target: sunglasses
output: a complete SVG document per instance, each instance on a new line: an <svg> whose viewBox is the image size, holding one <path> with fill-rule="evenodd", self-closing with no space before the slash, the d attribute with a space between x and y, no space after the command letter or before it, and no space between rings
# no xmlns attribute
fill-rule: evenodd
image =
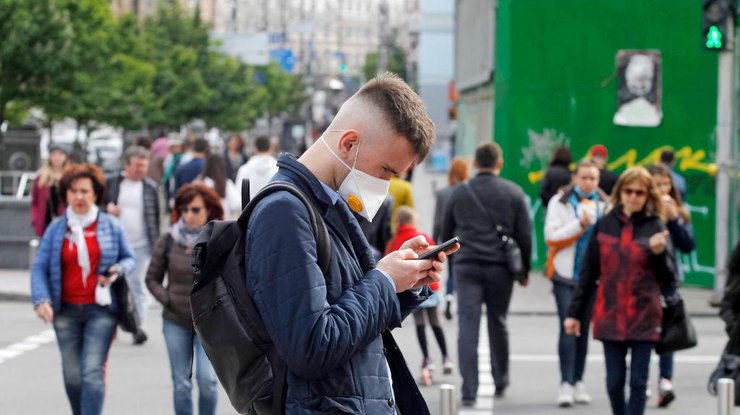
<svg viewBox="0 0 740 415"><path fill-rule="evenodd" d="M624 194L628 196L633 195L633 194L638 197L642 197L646 195L648 193L644 190L640 189L634 189L624 188L620 191Z"/></svg>
<svg viewBox="0 0 740 415"><path fill-rule="evenodd" d="M196 215L200 213L203 208L204 207L195 207L187 208L189 207L185 207L178 210L182 214L184 214L188 212L188 211Z"/></svg>

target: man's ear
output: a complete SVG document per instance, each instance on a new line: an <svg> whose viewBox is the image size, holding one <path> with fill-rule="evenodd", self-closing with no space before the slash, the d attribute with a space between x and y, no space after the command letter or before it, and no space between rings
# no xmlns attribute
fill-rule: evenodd
<svg viewBox="0 0 740 415"><path fill-rule="evenodd" d="M355 148L359 143L359 136L356 130L352 129L347 129L342 135L339 140L339 146L340 156L345 158L351 153L357 150Z"/></svg>
<svg viewBox="0 0 740 415"><path fill-rule="evenodd" d="M496 168L497 170L501 170L503 167L504 161L502 157L497 160Z"/></svg>

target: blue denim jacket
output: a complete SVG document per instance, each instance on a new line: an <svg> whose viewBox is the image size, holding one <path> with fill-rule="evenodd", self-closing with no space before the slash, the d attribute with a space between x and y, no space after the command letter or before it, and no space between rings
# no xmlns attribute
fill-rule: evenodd
<svg viewBox="0 0 740 415"><path fill-rule="evenodd" d="M61 253L67 228L66 214L55 219L47 228L42 239L31 269L31 294L34 307L45 302L50 303L56 313L61 307L62 272L61 259ZM120 265L126 273L132 272L135 265L135 258L118 222L114 217L101 212L98 217L96 236L99 244L101 256L97 273L102 274L113 265ZM111 309L115 310L117 305L114 299Z"/></svg>

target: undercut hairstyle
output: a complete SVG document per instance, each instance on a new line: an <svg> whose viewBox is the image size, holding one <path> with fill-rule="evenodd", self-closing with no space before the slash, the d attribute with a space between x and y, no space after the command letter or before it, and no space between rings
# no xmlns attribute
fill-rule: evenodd
<svg viewBox="0 0 740 415"><path fill-rule="evenodd" d="M172 223L177 222L181 216L180 211L186 207L198 196L202 198L208 214L207 221L219 220L223 220L224 216L224 211L218 195L215 190L203 184L197 183L192 183L183 186L178 190L175 199L174 208L172 214Z"/></svg>
<svg viewBox="0 0 740 415"><path fill-rule="evenodd" d="M59 191L63 202L67 205L67 192L71 187L73 182L79 179L87 178L91 180L94 193L96 197L94 202L98 205L102 205L105 191L105 177L102 170L96 165L89 163L83 164L72 164L67 167L59 183Z"/></svg>
<svg viewBox="0 0 740 415"><path fill-rule="evenodd" d="M149 159L150 153L147 149L141 146L134 145L126 149L124 153L124 162L126 165L130 164L132 158L137 157L147 159Z"/></svg>
<svg viewBox="0 0 740 415"><path fill-rule="evenodd" d="M416 213L414 209L408 206L404 205L398 208L396 215L396 221L398 225L409 225L414 223L416 218Z"/></svg>
<svg viewBox="0 0 740 415"><path fill-rule="evenodd" d="M476 149L475 156L476 163L478 168L486 169L495 168L502 156L502 151L500 146L496 143L489 142L481 145Z"/></svg>
<svg viewBox="0 0 740 415"><path fill-rule="evenodd" d="M257 136L254 143L255 147L259 152L263 153L269 151L270 147L270 138L266 136L262 135L261 136Z"/></svg>
<svg viewBox="0 0 740 415"><path fill-rule="evenodd" d="M410 142L420 162L428 155L435 138L435 126L427 114L424 103L418 95L396 74L385 72L368 81L354 96L370 103L380 110L384 118L396 132L402 135Z"/></svg>

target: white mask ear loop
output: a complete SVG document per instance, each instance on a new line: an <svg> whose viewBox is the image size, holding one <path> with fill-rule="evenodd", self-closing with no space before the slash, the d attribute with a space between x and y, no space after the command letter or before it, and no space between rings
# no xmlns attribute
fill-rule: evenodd
<svg viewBox="0 0 740 415"><path fill-rule="evenodd" d="M329 145L323 136L320 139L320 140L333 156L341 163L351 171L355 168L359 153L359 144L356 146L358 146L356 154L354 159L353 166L351 167L338 155L335 152ZM326 130L329 131L345 131L343 130Z"/></svg>

